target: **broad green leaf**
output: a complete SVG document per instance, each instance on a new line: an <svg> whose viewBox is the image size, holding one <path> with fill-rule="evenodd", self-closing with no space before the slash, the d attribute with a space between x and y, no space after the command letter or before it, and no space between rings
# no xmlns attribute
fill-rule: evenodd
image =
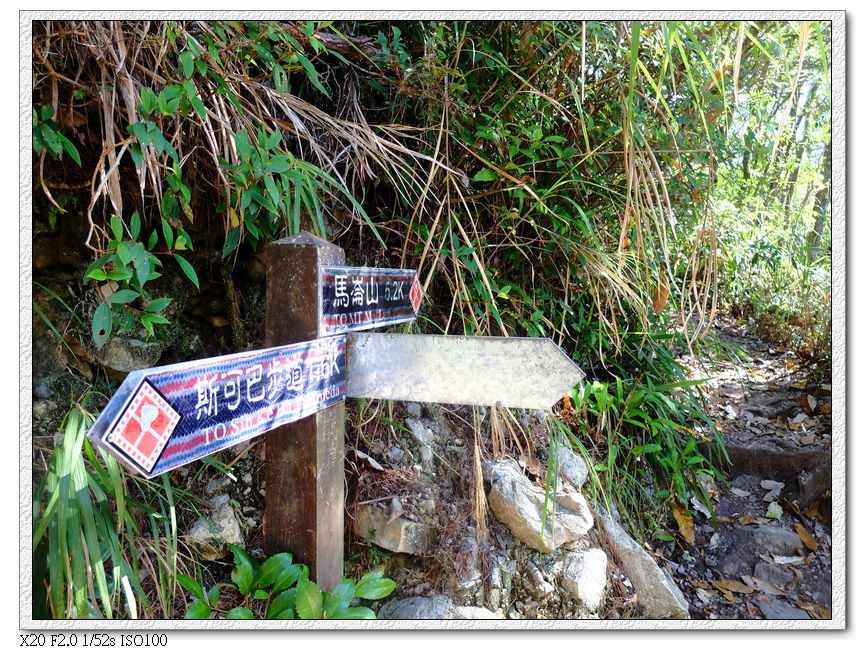
<svg viewBox="0 0 865 650"><path fill-rule="evenodd" d="M133 277L132 272L125 268L118 269L114 269L107 272L106 275L107 279L118 281L128 280Z"/></svg>
<svg viewBox="0 0 865 650"><path fill-rule="evenodd" d="M355 591L355 596L359 598L370 599L378 599L383 598L392 593L395 587L395 581L383 577L383 572L370 572L366 574L358 581Z"/></svg>
<svg viewBox="0 0 865 650"><path fill-rule="evenodd" d="M375 614L369 607L347 607L342 609L341 609L329 616L330 619L361 620L371 620L376 618Z"/></svg>
<svg viewBox="0 0 865 650"><path fill-rule="evenodd" d="M649 444L635 447L632 452L636 455L651 453L655 453L661 451L662 449L661 445L654 443Z"/></svg>
<svg viewBox="0 0 865 650"><path fill-rule="evenodd" d="M238 155L242 161L248 161L251 154L251 147L247 136L244 131L240 131L233 134Z"/></svg>
<svg viewBox="0 0 865 650"><path fill-rule="evenodd" d="M314 582L308 580L302 582L296 589L295 597L296 605L295 609L298 615L301 619L308 620L321 619L323 606L323 596L321 590Z"/></svg>
<svg viewBox="0 0 865 650"><path fill-rule="evenodd" d="M141 228L141 220L138 212L136 210L132 216L130 220L130 233L133 240L137 240L139 236Z"/></svg>
<svg viewBox="0 0 865 650"><path fill-rule="evenodd" d="M80 168L81 164L80 155L77 149L70 140L63 135L58 133L58 138L64 149L73 159L78 165Z"/></svg>
<svg viewBox="0 0 865 650"><path fill-rule="evenodd" d="M283 67L276 63L273 67L273 74L274 86L279 93L286 93L288 88L287 81L287 76Z"/></svg>
<svg viewBox="0 0 865 650"><path fill-rule="evenodd" d="M226 237L222 251L222 257L225 258L235 250L239 243L240 231L240 227L235 227L230 231Z"/></svg>
<svg viewBox="0 0 865 650"><path fill-rule="evenodd" d="M188 591L202 601L206 600L204 589L197 581L190 577L183 574L177 574L176 577L177 581Z"/></svg>
<svg viewBox="0 0 865 650"><path fill-rule="evenodd" d="M156 106L156 96L154 92L151 88L143 88L141 92L141 100L139 107L143 114L146 115L150 114Z"/></svg>
<svg viewBox="0 0 865 650"><path fill-rule="evenodd" d="M305 70L309 79L325 96L330 97L329 93L319 80L319 76L317 71L309 60L299 52L297 52L297 58Z"/></svg>
<svg viewBox="0 0 865 650"><path fill-rule="evenodd" d="M498 179L498 175L491 169L485 167L478 171L474 176L472 180L478 182L483 182L494 181Z"/></svg>
<svg viewBox="0 0 865 650"><path fill-rule="evenodd" d="M92 272L97 269L101 270L102 268L113 255L109 253L101 256L92 262L86 269L84 274L84 278L92 277ZM102 278L95 278L101 280L105 280L104 273Z"/></svg>
<svg viewBox="0 0 865 650"><path fill-rule="evenodd" d="M209 618L212 610L208 604L202 600L196 600L193 604L189 606L185 615L184 618L188 620L201 620Z"/></svg>
<svg viewBox="0 0 865 650"><path fill-rule="evenodd" d="M137 138L141 146L145 147L150 144L153 140L145 122L139 122L128 125L127 130Z"/></svg>
<svg viewBox="0 0 865 650"><path fill-rule="evenodd" d="M107 302L101 302L95 311L93 321L91 327L91 331L94 341L99 348L104 344L110 336L112 327L112 314L110 306Z"/></svg>
<svg viewBox="0 0 865 650"><path fill-rule="evenodd" d="M269 136L265 144L265 149L269 151L273 149L280 143L281 139L281 131L276 130Z"/></svg>
<svg viewBox="0 0 865 650"><path fill-rule="evenodd" d="M149 302L145 308L145 312L152 312L150 313L158 312L162 310L168 306L171 302L173 298L159 298L153 300Z"/></svg>
<svg viewBox="0 0 865 650"><path fill-rule="evenodd" d="M207 596L209 604L213 607L216 607L219 602L220 596L220 590L218 586L214 585L208 592Z"/></svg>
<svg viewBox="0 0 865 650"><path fill-rule="evenodd" d="M290 612L289 618L294 618L295 599L296 589L290 589L275 596L269 605L266 614L266 618L269 619L279 618L281 613L286 612Z"/></svg>
<svg viewBox="0 0 865 650"><path fill-rule="evenodd" d="M188 79L191 77L194 71L194 65L193 56L190 51L186 50L179 55L180 60L182 67L184 76Z"/></svg>
<svg viewBox="0 0 865 650"><path fill-rule="evenodd" d="M122 265L125 266L131 261L132 257L131 250L128 242L124 241L120 241L118 245L116 253Z"/></svg>
<svg viewBox="0 0 865 650"><path fill-rule="evenodd" d="M194 269L190 263L178 254L174 254L173 258L174 257L177 261L183 271L186 275L193 283L196 287L200 289L199 282L197 275Z"/></svg>
<svg viewBox="0 0 865 650"><path fill-rule="evenodd" d="M281 195L272 176L269 174L264 175L264 183L267 190L270 196L272 202L274 206L279 206L281 199Z"/></svg>
<svg viewBox="0 0 865 650"><path fill-rule="evenodd" d="M190 250L194 250L192 239L189 235L183 228L178 226L177 231L179 235L183 236L186 245Z"/></svg>
<svg viewBox="0 0 865 650"><path fill-rule="evenodd" d="M107 299L113 304L128 304L141 295L135 291L127 289L122 289L111 294Z"/></svg>
<svg viewBox="0 0 865 650"><path fill-rule="evenodd" d="M235 566L231 574L232 581L235 583L242 594L247 595L251 590L255 573L255 567L251 558L240 548L232 544L230 547L233 553L234 557Z"/></svg>
<svg viewBox="0 0 865 650"><path fill-rule="evenodd" d="M331 593L325 595L325 603L324 607L329 618L335 618L334 613L349 606L352 600L355 596L355 586L352 580L348 579L344 579Z"/></svg>
<svg viewBox="0 0 865 650"><path fill-rule="evenodd" d="M121 219L116 215L112 215L110 222L111 229L115 239L120 240L123 235L123 225Z"/></svg>
<svg viewBox="0 0 865 650"><path fill-rule="evenodd" d="M281 154L271 158L265 166L265 171L275 174L284 172L289 170L292 166L287 155Z"/></svg>
<svg viewBox="0 0 865 650"><path fill-rule="evenodd" d="M255 618L252 611L245 607L235 607L227 613L227 618L231 620L241 619L246 620Z"/></svg>
<svg viewBox="0 0 865 650"><path fill-rule="evenodd" d="M261 566L257 573L255 580L256 586L263 588L269 587L277 583L280 576L294 566L292 562L294 557L289 553L279 553L267 559ZM285 585L280 587L275 587L275 592L284 589L289 585Z"/></svg>
<svg viewBox="0 0 865 650"><path fill-rule="evenodd" d="M103 281L107 279L105 271L101 269L94 269L86 274L85 278L90 278L94 279L98 281Z"/></svg>
<svg viewBox="0 0 865 650"><path fill-rule="evenodd" d="M162 227L163 233L166 243L167 249L172 249L174 241L174 234L173 230L167 220L163 218L162 221Z"/></svg>

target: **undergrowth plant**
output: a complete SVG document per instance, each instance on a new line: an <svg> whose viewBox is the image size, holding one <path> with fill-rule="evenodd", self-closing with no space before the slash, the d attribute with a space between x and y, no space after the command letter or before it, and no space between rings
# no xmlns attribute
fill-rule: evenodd
<svg viewBox="0 0 865 650"><path fill-rule="evenodd" d="M87 396L83 396L66 414L61 427L61 437L52 455L46 472L35 488L33 500L33 619L98 618L157 618L170 616L177 587L175 573L185 564L180 560L175 491L166 475L160 483L132 480L112 456L90 445L85 435L94 418L85 407ZM139 498L129 484L144 485L143 496ZM140 526L143 519L149 522L149 531ZM148 574L151 579L144 585L141 576Z"/></svg>
<svg viewBox="0 0 865 650"><path fill-rule="evenodd" d="M673 357L669 339L685 340L680 336L659 334L644 336L634 333L624 335L629 354L635 357L629 367L640 370L640 374L632 376L625 372L611 381L586 381L572 389L561 421L555 419L558 444L565 440L595 460L592 470L598 478L605 499L612 499L620 506L631 526L644 538L647 525L656 538L669 539L664 520L667 514L674 514L677 520L690 521L690 500L694 496L712 512L712 505L700 476L723 481L722 469L728 460L723 442L712 420L705 413L700 387L707 380L688 380Z"/></svg>
<svg viewBox="0 0 865 650"><path fill-rule="evenodd" d="M260 564L236 545L231 544L235 567L231 571L232 583L216 584L206 591L200 582L181 574L177 578L189 592L196 598L188 608L185 617L189 619L205 619L219 615L229 619L253 619L257 616L264 619L375 619L374 612L368 607L350 605L354 599L376 600L388 596L395 587L394 581L383 577L382 572L368 572L356 582L345 577L332 592L325 591L309 578L309 568L305 565L293 562L292 553L277 553ZM227 610L220 608L223 600L233 602L238 595L243 603Z"/></svg>

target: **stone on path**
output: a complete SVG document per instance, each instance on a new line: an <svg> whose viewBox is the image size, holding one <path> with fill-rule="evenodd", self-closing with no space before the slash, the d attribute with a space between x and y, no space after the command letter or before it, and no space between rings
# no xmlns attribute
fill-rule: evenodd
<svg viewBox="0 0 865 650"><path fill-rule="evenodd" d="M782 586L789 582L792 578L791 574L774 564L763 561L759 561L754 568L754 577L776 586Z"/></svg>
<svg viewBox="0 0 865 650"><path fill-rule="evenodd" d="M810 615L803 610L790 604L783 599L771 597L767 597L765 600L759 599L756 601L761 612L766 619L776 620L797 619L811 619Z"/></svg>
<svg viewBox="0 0 865 650"><path fill-rule="evenodd" d="M198 549L201 559L205 561L211 561L223 558L229 553L229 543L241 547L245 545L239 522L230 501L229 494L221 494L208 501L209 510L207 519L199 518L193 525L186 537L186 542Z"/></svg>
<svg viewBox="0 0 865 650"><path fill-rule="evenodd" d="M763 552L777 555L786 556L795 555L804 549L803 542L797 533L778 527L763 524L753 528L751 532L754 544Z"/></svg>
<svg viewBox="0 0 865 650"><path fill-rule="evenodd" d="M453 603L451 599L441 594L437 594L433 596L416 596L394 601L388 601L381 607L377 615L378 620L404 620L427 619L448 619L453 612Z"/></svg>
<svg viewBox="0 0 865 650"><path fill-rule="evenodd" d="M455 620L475 620L498 619L504 619L503 615L494 612L484 607L464 606L454 608L451 618Z"/></svg>
<svg viewBox="0 0 865 650"><path fill-rule="evenodd" d="M579 489L585 482L588 476L588 468L584 460L581 455L575 453L567 447L561 446L558 450L558 465L560 474Z"/></svg>
<svg viewBox="0 0 865 650"><path fill-rule="evenodd" d="M423 554L428 549L429 529L425 524L413 522L401 517L390 520L382 511L372 504L362 504L357 508L356 521L358 535L362 538L369 539L378 546L397 553L406 553L414 555Z"/></svg>
<svg viewBox="0 0 865 650"><path fill-rule="evenodd" d="M679 588L667 574L657 565L655 561L610 515L602 506L598 506L597 511L598 521L621 564L622 568L629 577L638 597L638 601L646 618L653 619L680 619L689 618L688 604Z"/></svg>
<svg viewBox="0 0 865 650"><path fill-rule="evenodd" d="M544 552L551 552L563 544L574 541L586 534L593 524L592 517L587 503L581 494L559 492L554 503L552 494L546 495L544 489L535 486L527 479L515 463L507 460L488 465L485 472L492 484L488 499L490 508L498 520L509 528L512 534L531 548Z"/></svg>
<svg viewBox="0 0 865 650"><path fill-rule="evenodd" d="M607 555L601 550L594 547L584 552L572 552L567 554L563 562L559 576L562 586L576 599L592 611L596 611L601 605L607 581Z"/></svg>

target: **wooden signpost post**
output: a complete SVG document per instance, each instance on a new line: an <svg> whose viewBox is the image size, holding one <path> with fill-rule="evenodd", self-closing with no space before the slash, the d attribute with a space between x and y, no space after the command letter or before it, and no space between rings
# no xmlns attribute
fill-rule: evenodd
<svg viewBox="0 0 865 650"><path fill-rule="evenodd" d="M436 336L358 332L414 319L422 297L415 271L345 267L343 249L305 232L268 245L265 349L130 373L87 434L130 468L149 478L267 432L265 537L268 555L287 550L310 568L311 577L324 589L333 590L342 579L343 563L344 475L344 398L355 397L548 409L585 375L550 339Z"/></svg>

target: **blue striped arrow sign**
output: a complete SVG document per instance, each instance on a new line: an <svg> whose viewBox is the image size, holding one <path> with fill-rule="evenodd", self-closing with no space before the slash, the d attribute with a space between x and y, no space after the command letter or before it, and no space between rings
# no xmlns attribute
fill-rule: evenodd
<svg viewBox="0 0 865 650"><path fill-rule="evenodd" d="M319 311L322 335L336 334L373 328L412 320L416 318L422 298L422 292L416 271L403 269L385 269L361 267L321 266L320 271Z"/></svg>
<svg viewBox="0 0 865 650"><path fill-rule="evenodd" d="M133 470L149 478L260 435L279 426L302 419L345 398L346 378L346 341L343 335L296 344L136 371L128 375L88 433L88 437Z"/></svg>

